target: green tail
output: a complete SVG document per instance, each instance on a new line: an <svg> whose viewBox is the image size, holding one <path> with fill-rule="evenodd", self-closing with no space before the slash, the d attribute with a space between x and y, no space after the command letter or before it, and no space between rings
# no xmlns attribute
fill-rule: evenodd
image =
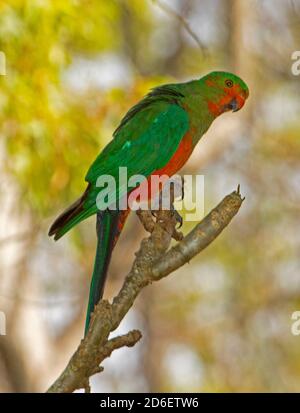
<svg viewBox="0 0 300 413"><path fill-rule="evenodd" d="M83 195L65 210L61 213L51 226L48 235L53 236L56 241L60 238L78 223L96 213L97 209L96 205L92 205L92 206L88 208L84 208L85 202L88 195L90 189L90 185L88 185Z"/></svg>
<svg viewBox="0 0 300 413"><path fill-rule="evenodd" d="M75 225L93 214L97 213L97 234L98 240L93 273L91 283L88 307L87 312L85 328L85 335L89 326L91 315L95 306L102 297L108 268L110 262L112 251L122 229L129 212L129 210L121 211L116 211L106 210L97 212L97 207L93 206L85 209L84 205L89 189L89 185L84 194L58 217L52 225L49 231L50 236L54 235L55 240L59 239Z"/></svg>
<svg viewBox="0 0 300 413"><path fill-rule="evenodd" d="M97 237L98 237L96 253L90 289L89 299L86 318L85 331L85 336L88 330L91 316L95 306L103 296L104 287L106 279L108 267L110 262L112 252L116 241L120 233L121 229L119 223L123 212L107 210L97 213Z"/></svg>

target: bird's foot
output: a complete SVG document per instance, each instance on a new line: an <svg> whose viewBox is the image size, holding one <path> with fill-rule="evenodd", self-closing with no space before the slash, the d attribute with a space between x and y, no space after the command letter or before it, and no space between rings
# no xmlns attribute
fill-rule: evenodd
<svg viewBox="0 0 300 413"><path fill-rule="evenodd" d="M162 193L159 194L159 204L158 209L152 210L143 210L141 209L137 211L137 215L140 220L146 231L152 233L155 227L156 222L163 227L175 240L179 241L183 239L183 233L177 230L177 228L181 228L183 223L183 219L177 210L175 209L173 204L175 196L174 189L174 184L170 188L170 205L168 209L164 209L162 199ZM181 191L181 199L185 198L184 197L184 179L182 176Z"/></svg>
<svg viewBox="0 0 300 413"><path fill-rule="evenodd" d="M183 238L183 233L177 230L175 226L179 224L178 228L181 228L183 223L183 219L179 212L175 209L173 205L171 205L171 209L169 211L165 210L151 211L152 216L156 218L156 222L160 222L164 220L164 217L162 220L162 214L165 215L167 214L168 216L167 218L174 221L172 227L172 238L178 241L182 240Z"/></svg>
<svg viewBox="0 0 300 413"><path fill-rule="evenodd" d="M140 209L136 211L137 216L147 232L152 233L154 229L155 223L155 222L153 219L152 212L149 210L144 210Z"/></svg>

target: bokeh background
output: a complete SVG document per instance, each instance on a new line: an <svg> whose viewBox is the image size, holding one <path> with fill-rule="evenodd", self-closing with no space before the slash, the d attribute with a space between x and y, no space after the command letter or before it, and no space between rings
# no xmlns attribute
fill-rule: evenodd
<svg viewBox="0 0 300 413"><path fill-rule="evenodd" d="M81 339L95 247L95 221L90 219L56 243L48 238L47 230L54 217L85 189L84 176L90 164L108 141L124 113L154 85L197 78L212 70L230 70L244 78L250 89L250 97L244 109L237 114L228 113L217 120L203 139L182 173L205 174L205 208L207 212L240 183L246 199L238 215L227 229L205 252L174 274L144 290L116 333L140 327L144 338L132 349L117 350L104 364L105 372L92 378L92 392L122 391L279 392L300 390L300 337L291 333L291 314L300 308L300 239L299 224L300 202L300 100L300 78L291 73L291 54L300 48L300 0L9 0L0 4L0 50L6 54L6 76L0 76L0 156L1 160L0 217L0 310L6 313L6 336L0 336L0 392L44 391L62 370ZM118 291L144 232L133 213L113 255L105 297L110 298ZM182 230L188 231L192 224L186 224Z"/></svg>

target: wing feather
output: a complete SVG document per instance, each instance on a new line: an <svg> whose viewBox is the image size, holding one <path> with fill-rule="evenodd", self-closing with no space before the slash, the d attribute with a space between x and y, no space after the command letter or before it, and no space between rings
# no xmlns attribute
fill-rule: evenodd
<svg viewBox="0 0 300 413"><path fill-rule="evenodd" d="M146 177L150 176L154 171L160 169L166 165L176 151L181 140L189 128L188 116L185 110L178 105L167 102L156 102L149 106L139 112L126 123L123 128L119 129L110 143L97 158L89 170L86 176L86 180L91 185L90 190L85 203L85 208L93 208L94 210L96 198L100 190L96 185L98 177L104 174L114 177L119 188L116 201L121 198L127 193L127 186L119 185L119 167L126 167L128 178L136 174L140 174Z"/></svg>

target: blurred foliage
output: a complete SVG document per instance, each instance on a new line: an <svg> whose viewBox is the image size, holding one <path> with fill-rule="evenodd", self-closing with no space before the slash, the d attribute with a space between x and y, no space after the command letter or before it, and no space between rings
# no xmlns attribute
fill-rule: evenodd
<svg viewBox="0 0 300 413"><path fill-rule="evenodd" d="M97 92L91 90L81 94L72 92L63 84L62 73L72 62L72 57L82 53L89 57L101 52L119 50L123 41L122 32L118 28L122 23L124 13L128 14L134 23L130 30L142 31L136 39L140 46L147 36L152 23L146 17L147 9L138 7L141 2L134 0L126 4L121 1L46 1L30 1L16 0L0 4L0 49L5 50L8 75L1 78L0 100L2 132L7 145L8 155L6 165L10 172L17 176L21 189L30 205L44 214L52 211L74 196L78 196L84 187L83 178L89 165L105 141L109 138L112 125L116 126L121 112L132 101L136 101L148 88L149 82L138 81L129 92L121 89L104 92ZM106 128L101 126L106 119Z"/></svg>

